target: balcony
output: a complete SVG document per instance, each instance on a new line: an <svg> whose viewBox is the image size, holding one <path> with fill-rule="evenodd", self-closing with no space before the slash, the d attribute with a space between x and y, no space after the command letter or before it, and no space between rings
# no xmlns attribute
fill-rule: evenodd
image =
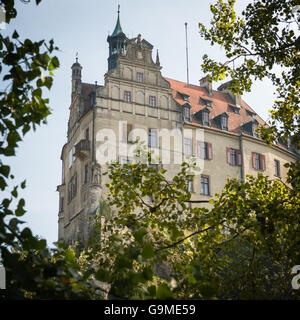
<svg viewBox="0 0 300 320"><path fill-rule="evenodd" d="M85 139L81 140L75 145L75 152L74 156L81 160L82 161L88 158L90 149L90 141Z"/></svg>

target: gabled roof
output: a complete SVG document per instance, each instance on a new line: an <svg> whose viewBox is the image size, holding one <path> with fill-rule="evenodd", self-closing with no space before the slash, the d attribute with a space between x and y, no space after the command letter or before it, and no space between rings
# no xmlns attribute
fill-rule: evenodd
<svg viewBox="0 0 300 320"><path fill-rule="evenodd" d="M210 119L213 119L226 112L228 116L228 132L238 135L242 132L247 135L247 132L244 132L241 126L243 124L252 121L253 117L246 111L256 114L256 113L246 102L242 100L239 114L233 112L230 106L235 106L234 102L228 93L212 90L212 95L209 95L206 88L167 78L164 78L171 84L173 98L181 105L185 104L187 102L182 98L182 94L189 96L189 103L191 106L191 110L192 114L204 109L208 107L201 102L201 100L212 101L212 107L209 109L210 113ZM217 124L212 121L210 129L221 130ZM265 121L257 115L255 117L259 124L265 125ZM192 122L192 125L203 126L197 122Z"/></svg>

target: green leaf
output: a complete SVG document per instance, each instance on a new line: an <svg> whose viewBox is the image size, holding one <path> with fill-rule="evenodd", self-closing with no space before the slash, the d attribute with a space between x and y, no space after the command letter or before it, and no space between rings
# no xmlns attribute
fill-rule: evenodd
<svg viewBox="0 0 300 320"><path fill-rule="evenodd" d="M12 36L12 38L16 39L17 37L18 39L19 35L16 30L15 30Z"/></svg>
<svg viewBox="0 0 300 320"><path fill-rule="evenodd" d="M0 168L0 173L6 177L7 179L10 171L10 167L5 165L1 165Z"/></svg>
<svg viewBox="0 0 300 320"><path fill-rule="evenodd" d="M16 216L20 216L24 215L26 211L24 209L25 201L24 199L20 199L16 210L15 212Z"/></svg>
<svg viewBox="0 0 300 320"><path fill-rule="evenodd" d="M171 299L175 298L174 297L173 294L169 288L167 284L163 283L158 288L156 294L156 298L160 300Z"/></svg>
<svg viewBox="0 0 300 320"><path fill-rule="evenodd" d="M155 253L153 249L153 245L149 242L147 242L144 246L142 253L142 256L144 260L147 260L153 258L155 255Z"/></svg>

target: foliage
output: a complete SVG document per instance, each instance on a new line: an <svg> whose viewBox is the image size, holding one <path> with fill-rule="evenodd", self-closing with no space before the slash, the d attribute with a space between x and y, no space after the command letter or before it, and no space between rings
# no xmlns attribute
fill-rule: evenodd
<svg viewBox="0 0 300 320"><path fill-rule="evenodd" d="M224 190L211 202L212 208L195 207L191 198L186 181L195 166L183 163L180 172L171 178L163 168L156 169L142 162L122 165L117 162L110 164L108 172L110 182L107 186L109 193L107 203L101 200L89 248L76 255L76 249L59 244L56 249L48 250L45 240L33 236L29 228L21 229L21 218L25 213L25 200L20 198L15 209L11 208L18 195L18 187L25 188L25 181L11 191L11 197L3 200L0 206L0 249L2 261L7 271L7 290L0 292L1 298L20 299L95 299L104 298L132 299L209 298L244 299L255 298L274 299L299 298L299 292L291 289L291 267L300 263L299 247L299 163L290 164L287 185L281 180L270 180L261 174L256 178L248 176L246 181L232 180L227 183ZM59 66L58 58L49 56L57 49L51 40L48 45L43 41L20 40L15 31L11 37L0 36L1 71L8 70L2 79L8 84L7 89L0 93L0 128L3 141L0 146L0 152L3 157L13 156L20 140L30 129L43 122L50 113L49 102L44 96L44 87L51 89L54 70ZM247 55L243 69L230 70L227 65L218 68L211 60L205 60L216 79L231 71L240 89L248 90L251 83L246 76L251 76L251 70L246 70L247 62L253 70L253 75L260 78L271 73L270 69L273 65L282 63L288 71L278 85L281 90L286 87L284 81L289 77L291 87L297 90L299 83L293 78L297 73L297 64L293 67L289 61L297 62L298 57L294 50L293 35L284 33L284 40L292 45L285 47L275 47L273 62L267 48L273 48L270 38L262 39L259 46L250 47L262 56L263 64L248 62ZM259 40L254 33L255 20L246 28L247 24L235 18L232 0L227 5L220 1L211 9L215 15L215 27L209 31L202 29L203 34L214 43L223 44L229 58L247 54L248 50L242 51L242 41ZM6 191L12 178L9 166L0 162L0 189ZM0 0L7 10L7 21L17 16L13 0ZM288 136L294 130L288 117L283 129ZM250 20L255 18L249 10L259 9L257 0L245 13ZM275 8L268 7L272 18L272 10L286 7L282 1L274 0ZM289 106L283 102L274 111L279 114ZM281 62L279 52L287 54L288 62ZM288 103L293 104L297 102L292 90ZM261 1L263 10L271 2ZM271 24L264 32L274 31ZM235 34L236 29L240 31L239 38ZM297 117L297 107L295 113L289 117ZM260 22L258 13L257 27Z"/></svg>
<svg viewBox="0 0 300 320"><path fill-rule="evenodd" d="M25 188L25 180L19 186L15 186L11 192L11 196L3 199L0 205L0 256L7 273L7 289L0 291L0 298L21 299L27 298L34 299L45 299L87 298L95 295L95 289L91 294L92 283L85 281L86 275L82 272L80 264L72 249L60 245L54 250L49 250L46 246L46 241L33 236L29 228L20 229L20 225L24 222L19 219L25 214L25 199L18 199L18 188ZM0 190L9 194L8 189L14 178L8 165L4 163L4 158L14 156L17 147L22 138L31 128L35 129L37 124L46 123L46 118L50 113L49 100L44 97L44 88L50 89L53 81L53 72L59 65L58 57L50 55L57 49L52 39L47 44L45 40L35 42L29 39L20 40L18 32L14 31L12 35L5 37L0 33L0 70L5 88L0 91L0 132L2 138L0 144ZM14 0L0 0L6 11L6 22L8 23L17 16ZM12 208L15 201L18 200L16 208ZM41 0L36 0L37 5Z"/></svg>
<svg viewBox="0 0 300 320"><path fill-rule="evenodd" d="M121 164L117 162L109 165L109 176L111 183L107 185L109 191L108 206L115 208L115 214L101 223L101 251L93 250L91 254L101 268L95 275L96 279L108 285L108 297L128 299L178 298L267 299L287 299L299 298L299 293L292 289L290 272L293 266L300 263L300 256L297 250L300 239L300 223L298 215L300 207L299 193L279 180L272 181L261 174L256 178L247 175L247 181L229 180L222 193L212 202L212 210L189 206L190 196L186 181L189 170L188 164L184 163L179 173L173 177L166 179L167 173L163 168L158 170L143 163Z"/></svg>
<svg viewBox="0 0 300 320"><path fill-rule="evenodd" d="M217 257L207 246L212 240L217 241L220 236L219 226L223 222L216 220L212 221L207 214L208 210L203 208L192 208L188 205L191 196L186 181L190 168L187 162L183 164L180 172L171 179L166 179L166 169L156 169L142 162L121 165L118 161L110 164L108 172L110 178L108 204L117 213L105 220L101 228L101 252L93 251L93 256L101 266L101 270L95 275L96 279L109 284L109 297L130 299L177 298L184 297L194 298L211 297L215 296L216 291L214 287L217 273L211 266ZM204 269L199 270L199 262ZM213 279L213 281L203 281L203 279Z"/></svg>
<svg viewBox="0 0 300 320"><path fill-rule="evenodd" d="M247 3L239 18L234 8L235 0L220 0L210 7L213 17L209 29L199 22L200 34L213 45L219 45L223 48L228 59L225 63L214 61L204 54L202 67L204 72L209 72L213 80L218 81L230 75L233 80L231 85L233 92L240 93L250 91L254 80L267 78L271 80L276 89L277 98L271 111L271 119L269 128L260 128L260 132L267 143L279 138L286 139L291 136L293 144L299 148L300 138L299 132L300 114L299 104L300 72L299 68L300 62L299 50L300 46L300 39L299 34L300 24L293 9L300 2L296 0L257 0ZM231 67L230 62L235 62L235 68Z"/></svg>

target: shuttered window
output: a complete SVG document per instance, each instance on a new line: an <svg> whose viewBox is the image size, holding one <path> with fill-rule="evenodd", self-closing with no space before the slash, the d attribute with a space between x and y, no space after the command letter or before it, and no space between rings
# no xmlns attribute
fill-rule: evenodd
<svg viewBox="0 0 300 320"><path fill-rule="evenodd" d="M197 142L197 156L201 158L201 159L210 160L213 158L212 145L212 144L208 142L198 141Z"/></svg>
<svg viewBox="0 0 300 320"><path fill-rule="evenodd" d="M241 150L228 147L227 147L226 151L227 163L231 165L237 166L241 166L242 164L242 155Z"/></svg>
<svg viewBox="0 0 300 320"><path fill-rule="evenodd" d="M264 171L266 170L266 166L265 155L260 154L258 153L252 152L252 165L254 169Z"/></svg>
<svg viewBox="0 0 300 320"><path fill-rule="evenodd" d="M274 175L278 177L282 176L280 174L280 164L279 160L276 160L275 158L274 163L274 171L275 169Z"/></svg>

